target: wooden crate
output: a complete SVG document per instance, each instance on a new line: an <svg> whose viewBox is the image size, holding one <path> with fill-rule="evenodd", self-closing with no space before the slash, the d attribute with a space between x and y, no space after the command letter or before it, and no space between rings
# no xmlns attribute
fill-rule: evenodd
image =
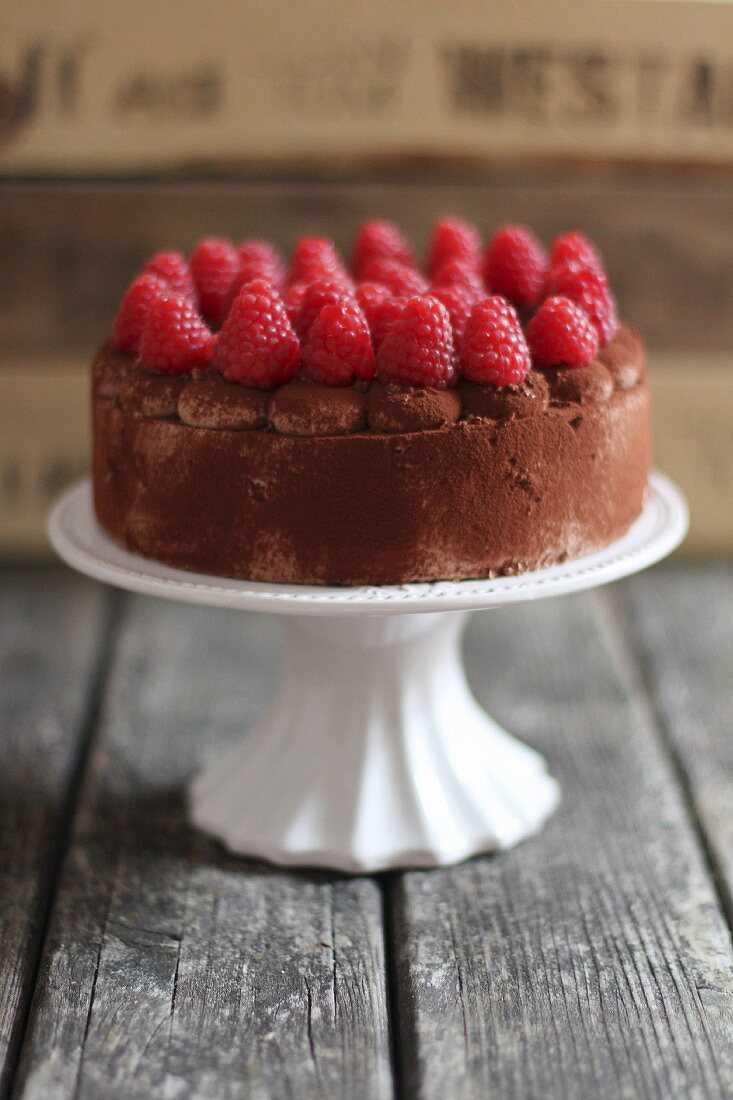
<svg viewBox="0 0 733 1100"><path fill-rule="evenodd" d="M731 105L733 6L723 0L525 0L520 5L488 0L396 4L383 0L360 6L332 0L207 5L199 0L149 0L143 5L121 0L77 0L73 5L29 0L5 7L0 52L3 98L0 116L0 170L17 173L118 174L196 166L266 165L317 166L339 161L353 168L408 157L441 162L487 163L499 157L571 157L707 163L733 162L733 112Z"/></svg>

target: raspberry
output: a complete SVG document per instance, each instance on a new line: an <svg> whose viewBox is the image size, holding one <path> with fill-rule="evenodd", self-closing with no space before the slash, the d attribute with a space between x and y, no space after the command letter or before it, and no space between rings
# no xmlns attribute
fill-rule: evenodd
<svg viewBox="0 0 733 1100"><path fill-rule="evenodd" d="M460 347L468 318L474 305L483 295L475 293L469 288L456 284L444 286L431 287L430 296L435 298L443 304L447 310L451 321L455 349Z"/></svg>
<svg viewBox="0 0 733 1100"><path fill-rule="evenodd" d="M142 274L131 283L124 295L114 323L113 340L117 349L124 352L133 352L138 350L140 341L151 303L159 297L170 292L169 284L154 274Z"/></svg>
<svg viewBox="0 0 733 1100"><path fill-rule="evenodd" d="M241 264L240 257L230 241L222 238L204 238L198 243L190 257L190 267L197 290L201 309L204 314L218 325L226 315L231 298L232 287L240 272Z"/></svg>
<svg viewBox="0 0 733 1100"><path fill-rule="evenodd" d="M565 297L550 297L544 301L530 321L527 330L527 340L537 366L555 366L563 364L569 366L579 366L589 362L596 356L599 348L598 333L587 315L576 303Z"/></svg>
<svg viewBox="0 0 733 1100"><path fill-rule="evenodd" d="M391 297L391 293L385 285L377 282L358 282L355 288L355 295L358 303L369 321L369 313L371 309L379 305L388 298Z"/></svg>
<svg viewBox="0 0 733 1100"><path fill-rule="evenodd" d="M267 240L251 239L240 243L236 248L239 259L239 271L230 288L226 313L244 285L257 279L263 279L279 292L285 283L285 268L279 253Z"/></svg>
<svg viewBox="0 0 733 1100"><path fill-rule="evenodd" d="M406 303L406 298L398 298L390 296L373 309L369 322L373 345L376 352L380 347L394 323L401 315Z"/></svg>
<svg viewBox="0 0 733 1100"><path fill-rule="evenodd" d="M456 260L476 270L480 265L481 240L476 229L472 224L454 217L443 217L436 222L429 247L426 268L432 280L436 282L436 274L444 264Z"/></svg>
<svg viewBox="0 0 733 1100"><path fill-rule="evenodd" d="M349 385L355 378L368 380L374 377L375 369L374 352L366 319L355 302L343 301L324 305L311 327L303 351L303 373L312 380L332 385Z"/></svg>
<svg viewBox="0 0 733 1100"><path fill-rule="evenodd" d="M195 368L207 365L211 357L215 339L188 297L169 291L151 301L140 342L139 354L144 365L151 370L165 374L186 374Z"/></svg>
<svg viewBox="0 0 733 1100"><path fill-rule="evenodd" d="M375 257L366 264L363 273L363 281L381 283L387 287L394 296L401 297L409 297L415 295L424 295L428 287L427 279L415 268L400 261L385 258Z"/></svg>
<svg viewBox="0 0 733 1100"><path fill-rule="evenodd" d="M443 286L458 286L475 295L476 300L485 296L485 291L482 280L477 270L469 265L464 261L453 259L443 264L434 275L432 285L436 287Z"/></svg>
<svg viewBox="0 0 733 1100"><path fill-rule="evenodd" d="M257 239L249 239L238 244L236 249L240 260L239 290L244 283L258 279L264 279L277 289L281 288L285 280L285 268L282 258L277 250L269 241Z"/></svg>
<svg viewBox="0 0 733 1100"><path fill-rule="evenodd" d="M387 287L379 283L365 283L357 284L356 296L369 325L375 352L379 348L391 325L402 312L405 300L393 296Z"/></svg>
<svg viewBox="0 0 733 1100"><path fill-rule="evenodd" d="M607 278L603 273L585 268L575 268L567 266L553 269L550 274L547 286L547 293L552 296L562 296L568 298L580 306L591 320L597 331L602 345L608 344L618 330L619 324L615 300L608 285Z"/></svg>
<svg viewBox="0 0 733 1100"><path fill-rule="evenodd" d="M288 381L297 373L300 361L300 345L287 315L284 303L272 286L264 280L254 280L241 288L219 333L212 361L226 379L257 388L269 388Z"/></svg>
<svg viewBox="0 0 733 1100"><path fill-rule="evenodd" d="M568 266L589 269L600 273L604 271L603 263L596 247L584 234L578 231L571 231L554 238L550 254L550 269Z"/></svg>
<svg viewBox="0 0 733 1100"><path fill-rule="evenodd" d="M156 253L144 266L143 273L148 273L156 275L165 281L174 293L180 294L190 299L192 303L197 304L197 294L190 268L184 256L177 252L169 251Z"/></svg>
<svg viewBox="0 0 733 1100"><path fill-rule="evenodd" d="M294 328L296 324L301 305L307 289L307 285L298 283L288 287L284 290L282 296L288 318Z"/></svg>
<svg viewBox="0 0 733 1100"><path fill-rule="evenodd" d="M409 245L395 223L383 220L371 220L362 224L355 237L352 260L352 269L357 278L361 278L363 270L372 259L391 259L414 267L414 260Z"/></svg>
<svg viewBox="0 0 733 1100"><path fill-rule="evenodd" d="M496 232L489 243L484 260L484 278L491 293L501 295L518 305L532 305L536 303L542 291L546 278L548 263L546 254L539 240L525 227L516 225L507 225Z"/></svg>
<svg viewBox="0 0 733 1100"><path fill-rule="evenodd" d="M294 327L301 341L305 339L312 325L325 305L338 303L342 301L353 301L351 296L340 283L319 281L309 285L305 290L300 308L297 315Z"/></svg>
<svg viewBox="0 0 733 1100"><path fill-rule="evenodd" d="M378 351L377 368L380 378L384 381L396 380L405 384L441 389L453 384L456 377L452 332L449 315L444 305L435 298L415 296L409 299L387 333Z"/></svg>
<svg viewBox="0 0 733 1100"><path fill-rule="evenodd" d="M471 382L502 387L519 383L527 376L531 367L530 353L516 312L506 299L499 296L493 296L477 303L473 308L467 323L461 350L461 361L464 377Z"/></svg>
<svg viewBox="0 0 733 1100"><path fill-rule="evenodd" d="M349 285L350 279L337 252L334 242L328 238L310 237L303 237L297 243L292 256L288 279L288 284L301 283L310 283L322 280L337 281Z"/></svg>

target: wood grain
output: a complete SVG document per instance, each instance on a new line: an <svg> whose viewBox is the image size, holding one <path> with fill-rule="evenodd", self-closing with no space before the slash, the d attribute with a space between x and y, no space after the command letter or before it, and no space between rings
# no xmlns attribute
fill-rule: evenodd
<svg viewBox="0 0 733 1100"><path fill-rule="evenodd" d="M601 596L589 595L475 616L467 640L468 666L478 697L502 723L544 751L563 786L564 803L541 836L508 853L435 873L411 873L391 882L390 908L399 1015L399 1061L406 1094L424 1099L451 1096L584 1100L588 1097L729 1097L733 1088L733 955L730 938L685 804L657 732L651 710Z"/></svg>
<svg viewBox="0 0 733 1100"><path fill-rule="evenodd" d="M186 1097L385 1097L391 1095L380 888L374 881L278 871L231 859L186 826L182 786L205 754L242 735L270 690L278 655L273 620L134 598L125 621L45 949L20 1072L20 1094L25 1098L165 1096Z"/></svg>
<svg viewBox="0 0 733 1100"><path fill-rule="evenodd" d="M617 606L628 637L640 662L661 722L673 748L684 783L688 786L731 921L733 915L733 573L729 565L711 563L707 568L667 567L635 579L618 590Z"/></svg>
<svg viewBox="0 0 733 1100"><path fill-rule="evenodd" d="M107 595L100 586L81 580L65 570L1 570L0 575L0 949L0 1096L8 1088L30 999L51 888L55 875L76 772L84 745L107 624Z"/></svg>
<svg viewBox="0 0 733 1100"><path fill-rule="evenodd" d="M301 181L93 184L0 184L0 258L5 276L0 284L0 340L15 353L77 351L86 357L107 333L123 289L147 256L164 246L187 249L203 234L272 236L283 249L291 248L296 237L306 232L331 234L345 250L361 220L378 215L400 221L416 247L422 250L433 219L451 210L473 219L485 234L504 221L527 221L546 239L574 225L590 233L601 248L619 298L623 317L642 328L651 346L660 350L729 351L733 344L733 267L730 263L733 217L733 182L730 175L686 177L677 173L619 177L527 170L465 181Z"/></svg>

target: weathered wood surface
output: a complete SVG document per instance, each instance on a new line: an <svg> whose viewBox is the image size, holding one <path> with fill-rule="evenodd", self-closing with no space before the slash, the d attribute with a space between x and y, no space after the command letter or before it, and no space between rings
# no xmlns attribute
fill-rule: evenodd
<svg viewBox="0 0 733 1100"><path fill-rule="evenodd" d="M85 734L94 706L95 685L104 648L109 592L64 570L49 571L30 568L0 571L0 1095L4 1095L10 1081L30 999L51 886L57 867L77 769L85 746Z"/></svg>
<svg viewBox="0 0 733 1100"><path fill-rule="evenodd" d="M468 667L479 698L497 718L543 751L563 786L564 804L541 836L498 858L480 859L454 869L394 878L389 891L397 980L399 1063L407 1095L428 1099L450 1096L558 1100L628 1097L730 1097L733 1093L733 960L730 936L684 798L655 727L652 712L600 593L474 616L467 641Z"/></svg>
<svg viewBox="0 0 733 1100"><path fill-rule="evenodd" d="M733 920L733 570L722 564L703 568L687 567L662 568L617 587L616 594L627 636L641 660L642 669L661 722L668 736L691 797L727 907L729 920Z"/></svg>
<svg viewBox="0 0 733 1100"><path fill-rule="evenodd" d="M205 755L240 736L270 692L278 662L277 624L271 619L125 597L120 633L110 631L103 592L62 571L0 572L0 698L4 713L0 757L0 1028L7 1082L23 1027L25 1034L13 1095L22 1100L137 1097L440 1097L562 1100L733 1097L733 949L711 865L729 904L732 812L730 749L733 575L730 569L674 566L596 593L473 617L467 640L467 664L477 695L500 721L545 752L564 789L564 804L541 836L510 852L444 871L372 879L277 871L230 858L186 825L182 784ZM49 903L51 907L34 998L26 1024L30 987ZM73 796L78 802L73 828L65 825ZM90 744L81 789L76 774ZM68 844L61 877L53 871ZM390 1037L398 1076L390 1072Z"/></svg>
<svg viewBox="0 0 733 1100"><path fill-rule="evenodd" d="M163 246L187 249L202 235L225 233L238 237L274 234L279 245L288 250L302 233L328 233L346 249L359 222L376 214L400 221L416 247L422 248L433 219L451 210L473 219L485 234L503 221L526 221L547 239L568 226L580 227L597 239L617 291L623 317L641 327L654 350L730 351L733 341L733 267L730 262L733 186L729 175L684 177L677 173L616 176L560 172L553 174L502 170L483 178L463 181L289 181L128 183L124 184L0 184L0 258L6 276L0 283L0 341L17 356L77 352L85 359L108 331L123 289L145 258Z"/></svg>
<svg viewBox="0 0 733 1100"><path fill-rule="evenodd" d="M77 1096L107 1100L134 1097L390 1097L391 1092L380 886L367 879L279 872L229 858L186 826L182 786L205 753L242 734L271 688L277 657L276 626L270 619L135 598L129 602L44 953L20 1071L19 1095L32 1100Z"/></svg>

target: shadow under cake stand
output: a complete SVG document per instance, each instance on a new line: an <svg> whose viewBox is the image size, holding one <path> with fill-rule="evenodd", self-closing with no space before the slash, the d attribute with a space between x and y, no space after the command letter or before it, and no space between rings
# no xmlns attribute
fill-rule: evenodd
<svg viewBox="0 0 733 1100"><path fill-rule="evenodd" d="M480 708L467 686L459 643L469 612L579 591L627 576L660 560L679 544L688 528L685 499L669 480L657 472L651 476L643 512L625 536L601 551L532 573L495 579L369 587L296 586L231 580L172 569L119 548L95 521L89 480L72 487L56 502L48 528L54 548L69 565L99 580L140 593L191 603L280 614L287 628L285 668L278 693L256 726L196 778L190 787L190 816L197 826L221 840L232 852L284 865L326 867L353 873L451 864L478 853L507 848L540 829L559 801L559 788L540 755L511 736Z"/></svg>

